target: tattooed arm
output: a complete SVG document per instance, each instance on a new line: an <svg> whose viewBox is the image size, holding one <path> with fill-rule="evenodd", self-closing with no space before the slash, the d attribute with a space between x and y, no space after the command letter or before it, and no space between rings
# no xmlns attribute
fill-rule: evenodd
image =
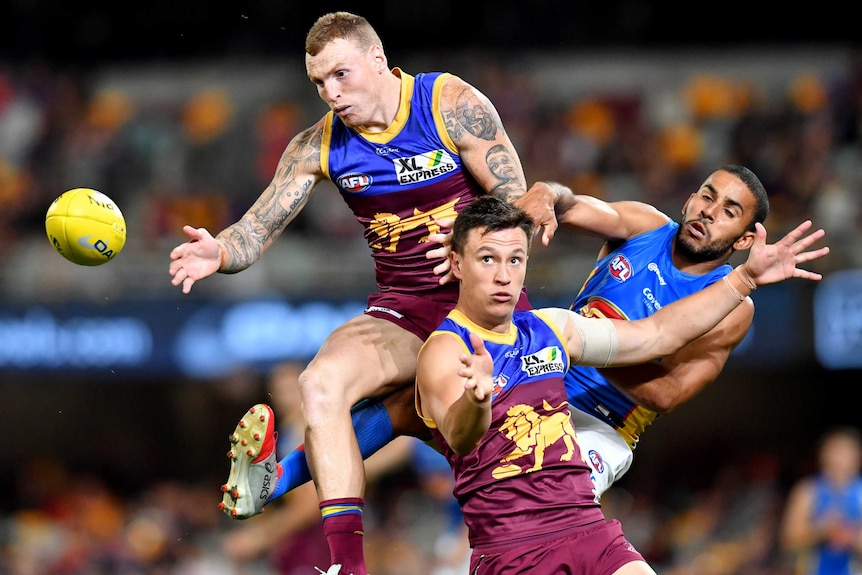
<svg viewBox="0 0 862 575"><path fill-rule="evenodd" d="M503 125L500 116L491 101L474 87L454 75L446 81L441 92L439 105L448 135L458 148L464 167L485 191L512 202L523 196L527 190L525 174L518 154ZM559 199L552 189L548 187L535 191L524 201L516 203L533 218L544 245L548 244L558 226L555 213L555 204ZM427 252L428 259L444 258L442 263L435 267L434 273L439 275L441 285L453 279L448 258L450 233L431 234L429 239L443 245ZM451 228L453 221L446 220L438 222L442 228Z"/></svg>
<svg viewBox="0 0 862 575"><path fill-rule="evenodd" d="M478 90L454 75L447 80L441 92L440 108L449 136L458 147L465 168L487 192L497 195L509 201L516 199L526 192L526 180L520 158L504 128L500 117L490 100Z"/></svg>
<svg viewBox="0 0 862 575"><path fill-rule="evenodd" d="M482 93L459 78L453 76L447 80L441 92L440 108L449 136L458 147L465 168L486 191L513 202L524 195L527 191L525 174L517 151L505 130L500 117L492 102ZM528 202L522 202L519 206L533 218L542 234L542 243L547 245L558 227L555 212L555 203L559 199L554 193L540 194L534 193Z"/></svg>
<svg viewBox="0 0 862 575"><path fill-rule="evenodd" d="M240 220L224 229L214 237L204 228L196 228L186 225L183 230L190 240L172 249L170 271L173 286L182 285L182 293L189 293L194 283L217 272L234 273L241 271L256 262L308 202L312 190L323 177L320 161L320 149L323 124L323 120L295 136L283 153L271 182Z"/></svg>

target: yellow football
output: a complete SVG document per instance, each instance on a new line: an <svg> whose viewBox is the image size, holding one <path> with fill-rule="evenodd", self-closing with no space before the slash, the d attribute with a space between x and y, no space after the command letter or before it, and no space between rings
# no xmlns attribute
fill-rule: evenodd
<svg viewBox="0 0 862 575"><path fill-rule="evenodd" d="M76 188L65 192L55 199L47 210L45 225L48 238L55 249L66 259L76 264L86 266L97 266L109 262L122 251L126 241L126 222L116 203L103 193L90 188Z"/></svg>

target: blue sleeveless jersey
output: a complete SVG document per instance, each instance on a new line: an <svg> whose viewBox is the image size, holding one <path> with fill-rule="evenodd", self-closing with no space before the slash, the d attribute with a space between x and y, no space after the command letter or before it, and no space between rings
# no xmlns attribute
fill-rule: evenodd
<svg viewBox="0 0 862 575"><path fill-rule="evenodd" d="M724 265L704 275L694 275L681 272L674 266L671 255L675 235L679 227L678 223L672 221L659 228L629 239L596 263L570 308L584 316L634 320L648 317L663 306L696 292L718 280L732 270L731 265ZM565 380L569 401L575 408L592 415L614 427L632 449L636 447L640 435L655 419L656 413L632 401L604 378L596 368L575 366L567 373Z"/></svg>
<svg viewBox="0 0 862 575"><path fill-rule="evenodd" d="M327 177L332 180L362 226L375 263L377 287L380 291L412 293L441 292L458 293L458 283L453 281L441 287L433 269L441 261L425 259L426 250L439 246L427 242L428 235L440 231L433 218L454 218L461 209L484 191L463 167L457 147L446 131L439 107L440 91L445 80L452 75L445 73L425 73L412 76L397 69L393 71L402 78L401 104L394 121L384 132L372 133L347 127L331 111L325 118L321 150L321 166Z"/></svg>
<svg viewBox="0 0 862 575"><path fill-rule="evenodd" d="M563 336L552 323L538 311L515 311L510 333L501 334L484 330L455 309L429 338L444 336L459 338L465 349L473 352L468 338L470 330L482 338L494 361L494 388L492 396L492 419L489 430L472 453L461 457L449 448L433 421L424 419L452 468L455 478L454 494L461 506L472 546L515 541L522 538L556 532L602 520L603 515L596 501L589 468L583 459L569 414L563 377L570 364Z"/></svg>
<svg viewBox="0 0 862 575"><path fill-rule="evenodd" d="M839 489L834 488L823 477L817 477L814 484L815 494L812 520L816 521L828 515L836 515L841 517L846 524L853 526L857 533L862 525L862 479L857 479ZM852 550L838 550L821 544L811 550L808 559L808 568L804 571L809 575L853 575L859 572L859 565Z"/></svg>

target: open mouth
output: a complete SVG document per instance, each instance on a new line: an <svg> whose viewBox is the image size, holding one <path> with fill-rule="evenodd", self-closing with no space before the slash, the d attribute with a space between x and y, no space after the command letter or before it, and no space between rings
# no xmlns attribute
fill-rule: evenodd
<svg viewBox="0 0 862 575"><path fill-rule="evenodd" d="M706 229L704 225L699 221L689 222L688 226L689 230L693 236L700 238L704 238L706 235Z"/></svg>

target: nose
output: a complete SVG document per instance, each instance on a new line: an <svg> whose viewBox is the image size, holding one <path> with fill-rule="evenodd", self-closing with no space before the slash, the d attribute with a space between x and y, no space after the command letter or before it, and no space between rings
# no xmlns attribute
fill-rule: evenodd
<svg viewBox="0 0 862 575"><path fill-rule="evenodd" d="M334 104L339 96L337 89L337 84L333 81L327 80L321 85L320 90L320 95L324 101L330 104Z"/></svg>
<svg viewBox="0 0 862 575"><path fill-rule="evenodd" d="M497 282L504 285L510 283L511 279L508 267L504 265L499 266L497 271L496 278Z"/></svg>
<svg viewBox="0 0 862 575"><path fill-rule="evenodd" d="M713 220L715 210L718 209L718 202L712 202L703 206L700 211L702 216L711 220Z"/></svg>

